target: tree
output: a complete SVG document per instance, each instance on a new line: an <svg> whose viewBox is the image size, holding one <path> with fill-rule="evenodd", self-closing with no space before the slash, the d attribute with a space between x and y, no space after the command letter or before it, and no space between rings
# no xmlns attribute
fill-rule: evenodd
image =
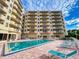
<svg viewBox="0 0 79 59"><path fill-rule="evenodd" d="M69 30L68 32L68 36L71 37L73 37L79 39L79 30Z"/></svg>

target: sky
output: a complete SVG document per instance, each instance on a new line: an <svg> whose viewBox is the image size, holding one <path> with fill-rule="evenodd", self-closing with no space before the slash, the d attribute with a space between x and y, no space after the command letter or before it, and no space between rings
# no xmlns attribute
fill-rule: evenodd
<svg viewBox="0 0 79 59"><path fill-rule="evenodd" d="M58 10L62 11L64 18L66 26L66 29L69 30L75 29L79 29L79 0L21 0L21 2L23 6L26 11L39 11L37 10L42 11L55 11L53 10L57 11L55 10L59 11Z"/></svg>

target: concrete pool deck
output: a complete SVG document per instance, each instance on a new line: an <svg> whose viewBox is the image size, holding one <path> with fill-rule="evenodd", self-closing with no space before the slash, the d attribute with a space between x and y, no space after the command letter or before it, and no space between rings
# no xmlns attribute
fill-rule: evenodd
<svg viewBox="0 0 79 59"><path fill-rule="evenodd" d="M0 56L0 59L53 59L49 57L52 55L48 53L48 50L60 50L60 51L62 50L57 47L64 42L62 41L64 40L56 40L54 41L53 41L49 43L36 47L32 48L19 52L9 55L5 56ZM72 58L77 59L79 59L79 53L74 56L68 59L74 59ZM0 47L3 46L2 45L0 42ZM0 49L0 53L1 52L1 48ZM66 49L67 51L69 50L67 49Z"/></svg>

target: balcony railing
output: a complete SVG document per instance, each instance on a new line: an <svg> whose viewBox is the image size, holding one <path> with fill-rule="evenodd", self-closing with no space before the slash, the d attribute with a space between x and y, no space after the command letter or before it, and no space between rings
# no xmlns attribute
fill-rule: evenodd
<svg viewBox="0 0 79 59"><path fill-rule="evenodd" d="M6 7L8 7L7 1L5 0L0 0L0 3Z"/></svg>
<svg viewBox="0 0 79 59"><path fill-rule="evenodd" d="M21 20L21 15L19 14L18 13L14 8L13 10L13 14L16 15L17 18Z"/></svg>
<svg viewBox="0 0 79 59"><path fill-rule="evenodd" d="M17 5L14 4L13 8L14 7L16 9L18 14L21 15L21 12L17 6Z"/></svg>
<svg viewBox="0 0 79 59"><path fill-rule="evenodd" d="M18 24L13 21L11 21L11 24L17 27L19 27Z"/></svg>
<svg viewBox="0 0 79 59"><path fill-rule="evenodd" d="M20 2L17 0L15 0L16 5L17 5L19 10L22 11L21 9L22 9Z"/></svg>
<svg viewBox="0 0 79 59"><path fill-rule="evenodd" d="M4 15L0 15L0 19L3 20L5 20L6 19Z"/></svg>
<svg viewBox="0 0 79 59"><path fill-rule="evenodd" d="M0 13L6 13L7 9L1 4L0 5Z"/></svg>

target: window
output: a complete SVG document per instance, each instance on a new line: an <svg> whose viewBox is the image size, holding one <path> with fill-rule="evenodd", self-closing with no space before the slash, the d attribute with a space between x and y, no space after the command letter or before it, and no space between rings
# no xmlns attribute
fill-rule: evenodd
<svg viewBox="0 0 79 59"><path fill-rule="evenodd" d="M50 30L53 31L53 29Z"/></svg>
<svg viewBox="0 0 79 59"><path fill-rule="evenodd" d="M43 30L43 32L47 32L47 30Z"/></svg>
<svg viewBox="0 0 79 59"><path fill-rule="evenodd" d="M28 29L27 29L28 31L30 30Z"/></svg>
<svg viewBox="0 0 79 59"><path fill-rule="evenodd" d="M46 28L46 26L43 26L43 28Z"/></svg>
<svg viewBox="0 0 79 59"><path fill-rule="evenodd" d="M26 29L26 26L25 27Z"/></svg>
<svg viewBox="0 0 79 59"><path fill-rule="evenodd" d="M39 30L42 31L42 29Z"/></svg>
<svg viewBox="0 0 79 59"><path fill-rule="evenodd" d="M26 30L25 29L25 31L26 31Z"/></svg>
<svg viewBox="0 0 79 59"><path fill-rule="evenodd" d="M40 31L40 29L37 30Z"/></svg>
<svg viewBox="0 0 79 59"><path fill-rule="evenodd" d="M6 0L9 1L11 0Z"/></svg>
<svg viewBox="0 0 79 59"><path fill-rule="evenodd" d="M58 35L56 35L56 37L61 37Z"/></svg>
<svg viewBox="0 0 79 59"><path fill-rule="evenodd" d="M40 24L40 22L37 23Z"/></svg>
<svg viewBox="0 0 79 59"><path fill-rule="evenodd" d="M6 23L6 27L8 27L8 23Z"/></svg>
<svg viewBox="0 0 79 59"><path fill-rule="evenodd" d="M40 37L42 37L41 35Z"/></svg>
<svg viewBox="0 0 79 59"><path fill-rule="evenodd" d="M11 10L9 10L9 13L11 13Z"/></svg>
<svg viewBox="0 0 79 59"><path fill-rule="evenodd" d="M34 30L31 31L34 32Z"/></svg>
<svg viewBox="0 0 79 59"><path fill-rule="evenodd" d="M8 15L7 17L8 21L10 18Z"/></svg>
<svg viewBox="0 0 79 59"><path fill-rule="evenodd" d="M10 4L10 7L12 7L12 4Z"/></svg>
<svg viewBox="0 0 79 59"><path fill-rule="evenodd" d="M40 27L39 25L38 27Z"/></svg>
<svg viewBox="0 0 79 59"><path fill-rule="evenodd" d="M2 20L0 20L0 24L3 24L5 22Z"/></svg>

